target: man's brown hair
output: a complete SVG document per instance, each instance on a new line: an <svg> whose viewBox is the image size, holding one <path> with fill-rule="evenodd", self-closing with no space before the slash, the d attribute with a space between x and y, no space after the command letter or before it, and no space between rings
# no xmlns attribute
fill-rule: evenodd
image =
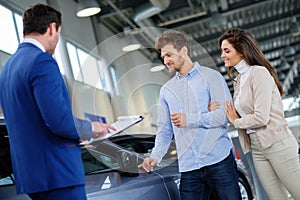
<svg viewBox="0 0 300 200"><path fill-rule="evenodd" d="M170 30L166 30L158 37L156 41L155 48L160 52L163 47L169 44L173 44L174 48L178 51L179 51L185 46L187 47L188 51L189 54L190 52L190 39L188 35L185 32L181 31Z"/></svg>

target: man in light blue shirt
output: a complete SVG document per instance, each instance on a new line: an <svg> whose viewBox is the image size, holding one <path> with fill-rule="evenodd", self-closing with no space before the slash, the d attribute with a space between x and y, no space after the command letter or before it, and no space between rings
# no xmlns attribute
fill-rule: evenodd
<svg viewBox="0 0 300 200"><path fill-rule="evenodd" d="M140 166L148 172L152 171L154 166L158 164L167 151L171 141L174 135L176 144L178 157L179 169L181 173L180 190L180 195L182 200L191 200L195 199L208 200L212 198L225 200L229 200L241 199L238 183L238 175L236 163L232 151L233 146L227 134L227 121L226 114L224 110L224 102L231 100L231 95L225 81L220 73L212 69L199 65L197 62L193 63L189 55L190 39L185 33L171 30L167 30L157 39L156 48L160 53L165 65L172 71L176 71L176 75L165 84L161 88L159 101L160 105L157 124L158 127L155 145L150 157L146 158ZM209 104L212 100L220 103L218 109L209 109Z"/></svg>

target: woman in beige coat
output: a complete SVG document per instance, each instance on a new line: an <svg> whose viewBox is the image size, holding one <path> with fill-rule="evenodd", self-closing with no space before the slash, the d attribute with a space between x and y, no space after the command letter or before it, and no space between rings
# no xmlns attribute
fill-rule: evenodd
<svg viewBox="0 0 300 200"><path fill-rule="evenodd" d="M245 153L252 151L255 168L259 178L266 192L271 200L283 200L288 199L287 190L295 200L300 200L300 168L298 152L299 146L294 136L288 127L287 121L285 120L281 97L284 93L275 70L270 63L265 57L254 37L248 32L237 28L233 28L224 32L219 39L219 44L222 53L221 56L228 70L228 74L231 79L234 71L236 75L234 81L234 93L233 102L227 102L225 109L228 119L238 131L241 145Z"/></svg>

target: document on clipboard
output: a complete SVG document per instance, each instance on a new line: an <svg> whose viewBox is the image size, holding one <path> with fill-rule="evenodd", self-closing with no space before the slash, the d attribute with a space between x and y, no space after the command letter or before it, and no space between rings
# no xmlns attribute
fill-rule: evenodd
<svg viewBox="0 0 300 200"><path fill-rule="evenodd" d="M141 115L134 115L130 116L120 116L118 117L116 122L115 122L110 125L116 128L116 130L112 130L103 137L94 139L94 138L89 139L91 140L86 140L80 143L80 145L85 145L90 144L96 141L100 141L111 137L127 129L143 120L145 118Z"/></svg>

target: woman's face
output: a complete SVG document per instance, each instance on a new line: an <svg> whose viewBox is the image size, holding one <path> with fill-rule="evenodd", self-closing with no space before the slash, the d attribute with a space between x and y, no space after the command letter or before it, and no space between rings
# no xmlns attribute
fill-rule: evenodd
<svg viewBox="0 0 300 200"><path fill-rule="evenodd" d="M225 66L227 67L231 67L236 65L243 59L243 55L238 52L234 48L228 41L229 40L223 40L221 44L221 57L224 61Z"/></svg>

